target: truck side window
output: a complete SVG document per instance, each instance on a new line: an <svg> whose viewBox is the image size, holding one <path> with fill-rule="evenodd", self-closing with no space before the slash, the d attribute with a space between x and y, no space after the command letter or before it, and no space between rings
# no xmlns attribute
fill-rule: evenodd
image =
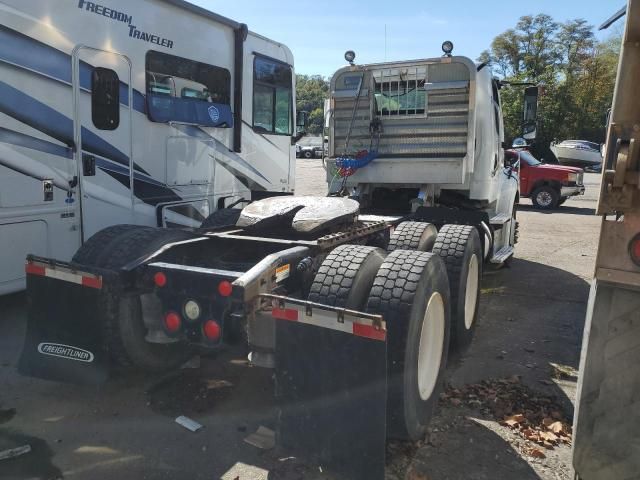
<svg viewBox="0 0 640 480"><path fill-rule="evenodd" d="M168 122L187 123L213 127L231 127L233 123L230 104L231 76L227 69L155 51L148 51L146 57L146 88L148 103L148 114L151 121L158 122Z"/></svg>
<svg viewBox="0 0 640 480"><path fill-rule="evenodd" d="M256 55L254 62L253 109L253 129L259 132L271 134L292 135L292 70L290 66L284 63Z"/></svg>
<svg viewBox="0 0 640 480"><path fill-rule="evenodd" d="M114 130L118 128L120 119L119 115L120 111L120 83L119 78L116 72L110 69L95 67L92 73L92 97L91 101L92 111L92 121L95 127L101 130Z"/></svg>

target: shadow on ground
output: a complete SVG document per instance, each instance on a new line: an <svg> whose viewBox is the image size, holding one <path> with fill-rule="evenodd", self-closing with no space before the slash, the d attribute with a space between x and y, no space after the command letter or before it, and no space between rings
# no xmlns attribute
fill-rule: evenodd
<svg viewBox="0 0 640 480"><path fill-rule="evenodd" d="M562 407L568 420L572 417L576 378L589 286L583 279L566 271L538 263L515 258L507 268L485 271L479 316L475 337L468 351L451 359L447 374L448 382L455 387L477 383L483 380L520 376L522 382L536 392L556 400ZM570 448L566 446L559 447L547 455L544 465L522 454L513 444L530 442L514 437L505 427L475 411L465 411L447 406L442 408L434 420L431 443L420 448L411 467L430 480L479 479L503 479L507 480L572 478L570 470Z"/></svg>
<svg viewBox="0 0 640 480"><path fill-rule="evenodd" d="M518 211L528 211L540 213L548 215L551 214L560 214L583 215L591 216L595 215L595 209L586 207L578 207L570 205L562 205L555 209L549 210L545 210L534 207L533 205L520 203L518 206Z"/></svg>

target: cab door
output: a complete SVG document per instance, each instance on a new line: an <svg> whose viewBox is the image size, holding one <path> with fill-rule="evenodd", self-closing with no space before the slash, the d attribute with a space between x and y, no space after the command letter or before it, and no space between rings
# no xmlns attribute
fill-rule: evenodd
<svg viewBox="0 0 640 480"><path fill-rule="evenodd" d="M98 231L113 224L134 223L133 169L132 152L132 109L131 64L128 58L120 54L80 45L73 51L74 133L78 179L82 237L84 242Z"/></svg>

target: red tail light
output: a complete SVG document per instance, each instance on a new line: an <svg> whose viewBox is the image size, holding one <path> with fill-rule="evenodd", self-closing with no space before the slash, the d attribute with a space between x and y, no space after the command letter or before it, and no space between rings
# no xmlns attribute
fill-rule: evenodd
<svg viewBox="0 0 640 480"><path fill-rule="evenodd" d="M153 278L156 285L156 286L160 287L164 287L167 283L167 279L166 275L162 272L156 272Z"/></svg>
<svg viewBox="0 0 640 480"><path fill-rule="evenodd" d="M219 325L216 321L212 320L207 320L203 326L203 332L206 338L211 341L217 341L220 337L221 333L221 329Z"/></svg>
<svg viewBox="0 0 640 480"><path fill-rule="evenodd" d="M226 280L222 280L218 285L218 292L221 296L226 297L230 296L232 293L233 288L231 283Z"/></svg>
<svg viewBox="0 0 640 480"><path fill-rule="evenodd" d="M164 325L166 329L169 333L175 333L179 331L181 327L182 321L180 317L177 313L173 312L168 312L165 316L164 321Z"/></svg>
<svg viewBox="0 0 640 480"><path fill-rule="evenodd" d="M629 245L629 252L632 259L634 263L638 266L640 266L640 234L637 234L631 241Z"/></svg>

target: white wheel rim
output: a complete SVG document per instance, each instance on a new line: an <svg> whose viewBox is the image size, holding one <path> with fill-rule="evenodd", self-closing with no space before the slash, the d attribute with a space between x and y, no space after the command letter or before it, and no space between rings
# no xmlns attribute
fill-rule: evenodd
<svg viewBox="0 0 640 480"><path fill-rule="evenodd" d="M469 262L468 269L468 273L466 281L465 298L465 327L468 331L472 327L474 320L476 307L479 277L479 265L477 256L473 254Z"/></svg>
<svg viewBox="0 0 640 480"><path fill-rule="evenodd" d="M418 355L418 366L417 370L418 380L418 387L420 398L424 401L428 400L431 396L435 388L440 368L441 359L444 346L445 324L445 318L444 303L441 294L435 291L431 296L427 304L422 324Z"/></svg>

